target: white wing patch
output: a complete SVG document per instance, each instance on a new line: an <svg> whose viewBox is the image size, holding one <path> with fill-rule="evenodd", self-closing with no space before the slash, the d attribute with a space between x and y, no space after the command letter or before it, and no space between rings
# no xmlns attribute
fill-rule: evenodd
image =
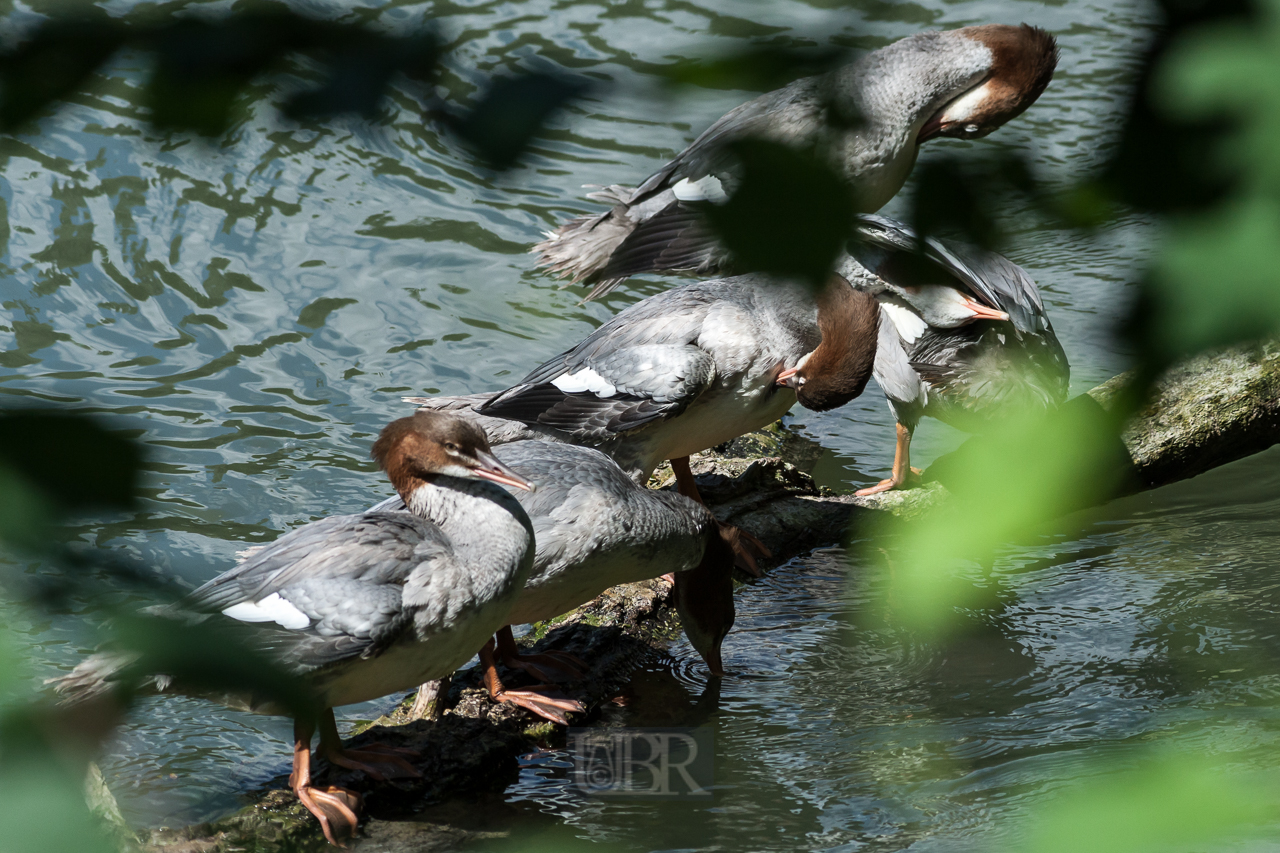
<svg viewBox="0 0 1280 853"><path fill-rule="evenodd" d="M310 624L310 618L284 599L276 592L256 602L243 602L222 610L223 615L245 622L274 622L285 628L296 630L307 628Z"/></svg>
<svg viewBox="0 0 1280 853"><path fill-rule="evenodd" d="M719 179L710 174L696 181L681 180L672 186L672 190L678 200L687 202L700 201L710 201L716 203L720 203L726 200L727 196Z"/></svg>
<svg viewBox="0 0 1280 853"><path fill-rule="evenodd" d="M908 309L890 302L882 302L880 307L889 317L901 338L908 343L914 343L925 331L927 327L925 322L919 315Z"/></svg>
<svg viewBox="0 0 1280 853"><path fill-rule="evenodd" d="M588 367L571 374L563 374L550 381L552 385L566 393L575 393L590 392L601 398L608 398L617 393L616 387L598 374L592 369Z"/></svg>

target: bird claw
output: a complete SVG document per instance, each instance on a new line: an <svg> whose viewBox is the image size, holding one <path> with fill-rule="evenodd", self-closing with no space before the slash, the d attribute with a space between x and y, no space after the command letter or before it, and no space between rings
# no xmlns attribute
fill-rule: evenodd
<svg viewBox="0 0 1280 853"><path fill-rule="evenodd" d="M909 475L899 478L895 476L883 480L874 486L855 491L855 496L868 496L892 490L900 490L919 483L922 473L921 469L912 467Z"/></svg>
<svg viewBox="0 0 1280 853"><path fill-rule="evenodd" d="M348 837L354 837L358 822L357 810L361 808L361 796L356 792L334 786L321 789L309 786L300 786L294 789L300 801L311 814L316 817L327 840L334 846L345 849L345 846L336 839L335 828L343 830L342 834Z"/></svg>
<svg viewBox="0 0 1280 853"><path fill-rule="evenodd" d="M533 688L506 690L492 697L495 701L513 704L559 725L568 725L566 713L583 713L586 707L580 702L557 692Z"/></svg>

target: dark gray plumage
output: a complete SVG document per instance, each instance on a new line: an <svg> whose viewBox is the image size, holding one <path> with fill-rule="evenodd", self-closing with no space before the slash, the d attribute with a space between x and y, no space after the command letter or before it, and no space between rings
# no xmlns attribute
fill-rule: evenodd
<svg viewBox="0 0 1280 853"><path fill-rule="evenodd" d="M561 440L601 447L635 478L643 481L663 459L684 457L775 421L796 401L796 393L776 383L777 374L814 350L821 342L815 298L804 284L763 280L759 275L693 283L649 297L619 313L569 350L539 366L516 385L475 408L480 416L515 420L556 433Z"/></svg>
<svg viewBox="0 0 1280 853"><path fill-rule="evenodd" d="M1021 267L999 254L963 244L930 238L921 242L910 227L878 216L863 216L841 271L855 287L875 293L884 308L874 375L885 394L901 428L894 476L876 488L896 487L905 483L909 437L923 415L934 417L966 431L979 432L993 419L1022 409L1048 409L1065 402L1069 386L1070 366L1046 313L1037 286ZM978 319L950 328L928 323L919 308L919 295L930 287L960 291L987 308L1005 312L1009 320Z"/></svg>

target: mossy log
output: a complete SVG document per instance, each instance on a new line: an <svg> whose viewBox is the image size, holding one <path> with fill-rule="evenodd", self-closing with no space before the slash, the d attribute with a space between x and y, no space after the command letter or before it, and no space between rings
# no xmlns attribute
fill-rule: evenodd
<svg viewBox="0 0 1280 853"><path fill-rule="evenodd" d="M437 720L413 719L411 696L394 713L360 729L352 744L375 740L408 747L419 753L423 777L373 784L365 777L331 768L326 781L362 791L368 820L361 826L363 835L381 849L425 849L430 835L454 837L459 830L409 820L424 805L509 785L517 771L517 756L536 747L563 743L564 733L519 709L490 702L474 670L457 674L444 692L446 712ZM1280 441L1280 345L1268 344L1194 359L1167 372L1122 435L1140 484L1148 488L1175 481L1260 451ZM812 446L777 425L696 458L693 467L703 495L719 517L748 529L772 550L774 564L819 546L839 541L852 522L892 514L910 518L946 500L947 490L938 484L862 498L823 491L794 463L812 462ZM593 665L588 678L568 691L588 705L588 717L615 696L635 666L657 654L679 631L669 603L670 585L657 580L615 588L553 624L536 626L536 647L572 651ZM176 830L150 830L139 836L142 849L170 853L219 853L223 851L323 850L327 846L314 820L295 802L282 775L265 790L249 794L250 805L220 820ZM1104 409L1114 408L1130 378L1122 374L1088 393ZM669 485L660 470L655 486Z"/></svg>

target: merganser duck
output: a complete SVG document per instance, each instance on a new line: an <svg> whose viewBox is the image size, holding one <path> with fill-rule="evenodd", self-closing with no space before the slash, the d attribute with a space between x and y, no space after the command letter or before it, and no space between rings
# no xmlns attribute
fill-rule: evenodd
<svg viewBox="0 0 1280 853"><path fill-rule="evenodd" d="M701 502L687 457L773 422L798 402L819 412L843 405L860 394L872 372L879 319L878 302L836 275L815 294L807 284L751 274L707 282L695 282L646 298L616 315L571 349L535 369L518 384L476 405L459 403L459 398L407 398L429 408L447 408L465 417L468 405L481 417L516 421L570 443L595 446L608 454L640 485L663 460L671 460L680 493ZM754 571L754 556L740 545L738 554L747 571ZM803 385L789 372L803 361L806 368ZM765 547L744 536L761 554Z"/></svg>
<svg viewBox="0 0 1280 853"><path fill-rule="evenodd" d="M460 418L427 411L389 423L371 451L410 511L378 509L311 522L248 554L240 565L201 586L166 614L220 614L287 670L300 676L314 689L319 709L320 751L331 763L381 776L418 772L394 751L343 749L331 708L375 699L448 674L466 662L504 625L532 567L535 549L532 525L519 503L501 485L530 491L534 486L494 457L482 430ZM316 722L296 720L291 786L302 803L319 821L328 841L355 831L360 796L348 789L312 785L310 743ZM105 693L131 659L118 654L95 655L58 681L57 689L72 702ZM250 694L209 697L234 707L262 713L278 713L282 710ZM158 674L148 686L156 693L185 692L184 685Z"/></svg>
<svg viewBox="0 0 1280 853"><path fill-rule="evenodd" d="M910 467L909 448L914 429L924 414L966 431L979 431L994 417L1018 407L1054 408L1066 401L1070 367L1045 311L1038 289L1026 271L1002 255L955 242L928 238L921 242L910 227L878 216L862 216L849 254L838 268L854 287L876 295L881 302L882 316L874 375L888 399L898 425L892 476L856 494L865 495L903 487L916 471Z"/></svg>
<svg viewBox="0 0 1280 853"><path fill-rule="evenodd" d="M801 79L737 107L718 120L681 153L634 189L613 185L587 196L611 205L610 211L571 219L532 248L542 267L574 281L596 283L587 300L602 295L630 275L652 272L712 272L720 269L726 257L700 219L699 204L723 202L735 189L737 163L723 151L725 143L756 136L806 149L832 137L830 151L854 189L856 210L870 214L898 193L913 167L919 145L936 137L971 139L984 137L1031 106L1051 80L1058 57L1055 39L1042 29L1025 25L987 25L919 34L901 39L829 74Z"/></svg>
<svg viewBox="0 0 1280 853"><path fill-rule="evenodd" d="M582 605L611 587L674 573L674 599L687 635L714 675L724 675L720 646L733 623L733 551L709 509L681 495L637 486L606 454L592 448L542 441L519 441L495 448L495 455L511 470L539 484L537 492L513 492L531 519L537 545L533 568L508 618L513 626L552 619ZM511 702L560 724L566 724L565 712L582 710L575 701L539 701L528 692L513 697L500 682L493 653L507 666L523 669L548 682L567 670L570 678L582 676L576 660L556 653L520 654L509 625L501 630L482 658L486 684L494 700ZM542 698L560 698L544 691ZM397 498L379 506L399 504Z"/></svg>

